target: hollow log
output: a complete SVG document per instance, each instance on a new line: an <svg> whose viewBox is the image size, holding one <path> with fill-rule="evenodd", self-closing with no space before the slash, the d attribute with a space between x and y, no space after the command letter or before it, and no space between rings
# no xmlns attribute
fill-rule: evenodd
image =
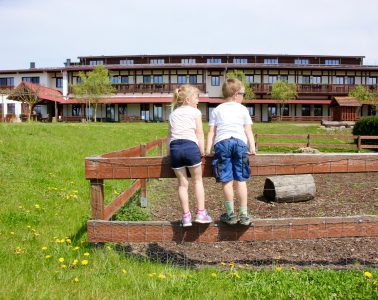
<svg viewBox="0 0 378 300"><path fill-rule="evenodd" d="M310 174L305 174L303 175L297 175L277 176L267 177L265 181L263 194L266 199L270 201L279 202L299 202L311 200L315 197L316 188L313 176Z"/></svg>

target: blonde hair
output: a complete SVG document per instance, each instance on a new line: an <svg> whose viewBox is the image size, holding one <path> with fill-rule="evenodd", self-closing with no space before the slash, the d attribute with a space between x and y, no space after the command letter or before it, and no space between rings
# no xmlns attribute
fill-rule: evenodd
<svg viewBox="0 0 378 300"><path fill-rule="evenodd" d="M174 91L172 103L174 109L175 109L183 105L188 98L195 94L199 95L199 91L198 88L188 84L184 84L186 85L183 85Z"/></svg>
<svg viewBox="0 0 378 300"><path fill-rule="evenodd" d="M222 87L222 91L224 99L225 98L229 98L233 96L236 93L245 88L244 85L239 79L235 78L228 78L224 83Z"/></svg>

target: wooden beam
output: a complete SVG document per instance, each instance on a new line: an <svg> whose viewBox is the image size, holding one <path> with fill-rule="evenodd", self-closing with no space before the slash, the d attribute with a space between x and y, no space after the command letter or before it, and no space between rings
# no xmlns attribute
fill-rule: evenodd
<svg viewBox="0 0 378 300"><path fill-rule="evenodd" d="M378 154L365 153L363 154L346 154L261 154L254 156L250 156L251 172L253 176L272 175L285 175L304 174L327 173L375 172L378 172ZM156 178L174 178L175 176L171 168L169 157L132 157L110 158L104 158L100 156L86 158L85 165L86 179L133 179ZM212 177L211 163L212 157L205 157L202 159L203 177Z"/></svg>

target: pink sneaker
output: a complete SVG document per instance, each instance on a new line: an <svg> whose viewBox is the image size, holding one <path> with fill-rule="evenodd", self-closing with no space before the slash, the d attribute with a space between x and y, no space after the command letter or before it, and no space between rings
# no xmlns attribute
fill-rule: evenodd
<svg viewBox="0 0 378 300"><path fill-rule="evenodd" d="M196 217L195 221L196 223L207 224L212 222L213 221L211 217L208 215L207 210L202 210L204 211L198 211Z"/></svg>
<svg viewBox="0 0 378 300"><path fill-rule="evenodd" d="M192 226L192 217L190 211L189 213L183 214L182 215L182 225L183 227L187 227Z"/></svg>

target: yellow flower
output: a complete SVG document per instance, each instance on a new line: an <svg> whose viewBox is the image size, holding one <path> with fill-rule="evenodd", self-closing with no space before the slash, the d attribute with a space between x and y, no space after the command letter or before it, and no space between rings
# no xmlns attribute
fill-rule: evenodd
<svg viewBox="0 0 378 300"><path fill-rule="evenodd" d="M126 269L122 269L122 272L125 274L127 274L127 270Z"/></svg>
<svg viewBox="0 0 378 300"><path fill-rule="evenodd" d="M280 260L280 257L274 257L275 260Z"/></svg>
<svg viewBox="0 0 378 300"><path fill-rule="evenodd" d="M107 246L106 248L107 250L111 250L113 249L109 246Z"/></svg>
<svg viewBox="0 0 378 300"><path fill-rule="evenodd" d="M72 263L71 265L74 266L76 266L78 262L78 261L76 258Z"/></svg>
<svg viewBox="0 0 378 300"><path fill-rule="evenodd" d="M279 272L283 271L282 270L282 267L276 267L276 271Z"/></svg>
<svg viewBox="0 0 378 300"><path fill-rule="evenodd" d="M230 268L234 268L234 262L230 262L229 265Z"/></svg>
<svg viewBox="0 0 378 300"><path fill-rule="evenodd" d="M211 273L211 276L215 278L216 276L217 278L217 274L215 273Z"/></svg>
<svg viewBox="0 0 378 300"><path fill-rule="evenodd" d="M167 278L166 277L165 275L160 273L158 276L158 278L163 279Z"/></svg>
<svg viewBox="0 0 378 300"><path fill-rule="evenodd" d="M73 246L73 251L77 251L80 247L76 246L74 248Z"/></svg>
<svg viewBox="0 0 378 300"><path fill-rule="evenodd" d="M43 251L46 251L48 248L45 246L41 248Z"/></svg>
<svg viewBox="0 0 378 300"><path fill-rule="evenodd" d="M75 277L74 280L74 282L77 282L75 283L79 282L79 278L77 277Z"/></svg>
<svg viewBox="0 0 378 300"><path fill-rule="evenodd" d="M16 247L15 252L16 254L20 254L23 253L23 249L20 247Z"/></svg>
<svg viewBox="0 0 378 300"><path fill-rule="evenodd" d="M58 242L60 243L64 243L65 241L66 240L62 239Z"/></svg>
<svg viewBox="0 0 378 300"><path fill-rule="evenodd" d="M30 229L32 227L29 225L27 225L27 228Z"/></svg>
<svg viewBox="0 0 378 300"><path fill-rule="evenodd" d="M378 280L373 280L372 283L374 284L378 284Z"/></svg>
<svg viewBox="0 0 378 300"><path fill-rule="evenodd" d="M46 255L45 258L48 259L52 257L51 255Z"/></svg>
<svg viewBox="0 0 378 300"><path fill-rule="evenodd" d="M292 265L291 270L296 270L296 268L297 267L293 266Z"/></svg>
<svg viewBox="0 0 378 300"><path fill-rule="evenodd" d="M12 232L9 233L12 235L14 235L16 233L12 231Z"/></svg>
<svg viewBox="0 0 378 300"><path fill-rule="evenodd" d="M223 262L219 263L223 266L227 265Z"/></svg>
<svg viewBox="0 0 378 300"><path fill-rule="evenodd" d="M81 265L87 265L88 264L88 260L82 260L81 263Z"/></svg>
<svg viewBox="0 0 378 300"><path fill-rule="evenodd" d="M91 255L87 252L86 252L82 255L86 256L90 256Z"/></svg>
<svg viewBox="0 0 378 300"><path fill-rule="evenodd" d="M21 205L19 205L18 208L21 209L24 207Z"/></svg>
<svg viewBox="0 0 378 300"><path fill-rule="evenodd" d="M60 239L56 238L58 239L55 239L56 244L57 243L60 243Z"/></svg>
<svg viewBox="0 0 378 300"><path fill-rule="evenodd" d="M72 243L71 239L67 238L69 239L66 239L66 241L69 245L70 244Z"/></svg>
<svg viewBox="0 0 378 300"><path fill-rule="evenodd" d="M235 277L239 279L240 278L240 274L239 276L238 272L234 271L236 272L232 272L231 275L233 277Z"/></svg>
<svg viewBox="0 0 378 300"><path fill-rule="evenodd" d="M57 260L60 262L64 262L65 259L62 257L61 257Z"/></svg>
<svg viewBox="0 0 378 300"><path fill-rule="evenodd" d="M373 276L372 273L371 273L367 271L365 271L364 273L364 277L365 276L369 278L371 278Z"/></svg>
<svg viewBox="0 0 378 300"><path fill-rule="evenodd" d="M150 277L152 277L155 276L151 273L147 275Z"/></svg>
<svg viewBox="0 0 378 300"><path fill-rule="evenodd" d="M64 264L62 264L61 267L62 268L64 269L68 267Z"/></svg>

